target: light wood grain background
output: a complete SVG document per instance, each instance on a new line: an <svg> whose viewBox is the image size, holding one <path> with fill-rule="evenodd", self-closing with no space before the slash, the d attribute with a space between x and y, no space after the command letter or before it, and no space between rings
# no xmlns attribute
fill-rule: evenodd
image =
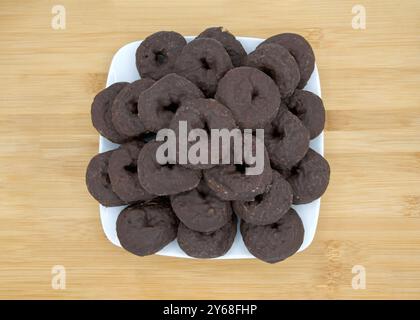
<svg viewBox="0 0 420 320"><path fill-rule="evenodd" d="M0 298L7 298L269 298L420 298L420 1L396 1L231 1L223 0L201 1L186 0L174 1L59 1L67 10L66 30L52 30L51 25L53 1L27 1L23 3L1 0L0 8ZM84 183L85 168L89 160L98 150L98 135L90 123L90 103L96 92L103 88L111 58L120 46L160 30L174 30L191 36L212 25L223 25L237 35L263 37L287 31L298 32L308 38L314 48L320 73L324 101L327 110L326 155L332 167L331 183L323 199L317 235L309 249L280 264L270 265L255 260L221 261L187 260L154 256L139 259L110 244L102 232L97 204L87 193ZM63 264L67 272L67 290L53 290L51 286L51 267ZM351 28L352 6L358 3L364 5L367 12L366 30L355 30ZM363 265L368 273L366 290L354 290L351 285L353 265Z"/></svg>

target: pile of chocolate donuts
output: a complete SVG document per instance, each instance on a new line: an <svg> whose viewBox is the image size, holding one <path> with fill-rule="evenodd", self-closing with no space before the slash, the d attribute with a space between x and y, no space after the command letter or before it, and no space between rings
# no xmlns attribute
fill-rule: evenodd
<svg viewBox="0 0 420 320"><path fill-rule="evenodd" d="M278 34L266 40L248 55L240 42L229 32L217 26L207 29L188 44L180 33L164 31L154 33L142 41L136 52L136 65L141 79L131 83L121 82L115 83L98 93L93 100L91 111L93 125L102 136L120 145L117 149L98 154L92 158L87 168L86 183L90 193L102 206L115 206L128 205L119 215L116 226L118 238L123 248L136 255L143 256L154 254L176 239L180 247L187 255L198 258L214 258L224 255L232 246L240 219L239 231L249 252L259 259L269 263L282 261L297 252L303 242L304 228L301 219L291 205L307 204L319 198L325 191L329 181L330 170L327 160L309 147L310 140L318 136L324 129L325 111L322 100L316 95L303 89L314 71L315 57L310 45L301 35L289 33ZM233 163L212 164L208 163L162 164L157 161L156 152L163 142L155 138L160 129L178 129L180 121L186 121L189 129L264 129L264 168L260 175L247 175L244 166Z"/></svg>

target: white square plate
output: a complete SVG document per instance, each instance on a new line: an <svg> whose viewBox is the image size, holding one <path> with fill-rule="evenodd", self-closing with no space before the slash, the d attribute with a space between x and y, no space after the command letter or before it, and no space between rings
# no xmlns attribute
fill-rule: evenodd
<svg viewBox="0 0 420 320"><path fill-rule="evenodd" d="M142 41L136 41L125 45L117 51L112 60L107 79L107 87L116 82L132 82L140 78L135 63L135 52ZM320 207L320 198L308 204L292 206L299 215L303 222L305 231L304 240L299 251L306 249L311 243L314 237L316 230ZM126 206L112 207L105 207L100 204L100 213L102 225L107 238L116 246L121 246L116 233L116 221L119 214ZM235 240L230 250L223 256L216 259L235 259L254 258L247 249L238 230ZM177 257L190 258L180 248L176 240L175 240L156 254L160 255ZM320 84L317 67L316 66L305 88L307 90L321 96ZM264 39L244 37L237 37L244 47L247 53L252 52ZM322 155L324 146L323 132L316 138L310 141L310 147ZM100 153L117 148L119 144L115 144L100 135L99 148ZM192 36L185 37L188 42L195 38Z"/></svg>

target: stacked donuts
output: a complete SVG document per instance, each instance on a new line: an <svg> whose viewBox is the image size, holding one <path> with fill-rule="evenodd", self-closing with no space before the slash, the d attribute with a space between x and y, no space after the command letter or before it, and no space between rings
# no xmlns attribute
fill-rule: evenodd
<svg viewBox="0 0 420 320"><path fill-rule="evenodd" d="M163 31L151 35L142 42L136 52L136 63L141 79L130 83L115 83L97 94L92 104L91 112L93 125L102 136L120 145L117 149L96 155L89 163L86 175L87 187L92 196L104 206L128 205L120 214L117 221L117 234L123 248L139 256L149 255L157 252L175 239L187 255L198 258L214 258L224 255L232 246L237 230L237 217L240 218L240 231L246 247L255 257L270 263L279 262L294 254L303 243L304 231L302 221L291 206L312 202L325 193L329 180L330 169L326 159L308 147L309 142L323 131L325 120L325 110L321 99L304 88L314 69L315 58L310 44L300 35L288 33L280 34L267 39L248 55L238 40L229 32L217 27L207 29L189 43L179 33ZM191 163L159 164L155 155L162 143L154 137L160 129L173 129L176 133L181 121L186 121L188 130L197 129L264 129L264 162L262 174L246 175L245 165L231 164ZM252 148L256 151L254 138Z"/></svg>

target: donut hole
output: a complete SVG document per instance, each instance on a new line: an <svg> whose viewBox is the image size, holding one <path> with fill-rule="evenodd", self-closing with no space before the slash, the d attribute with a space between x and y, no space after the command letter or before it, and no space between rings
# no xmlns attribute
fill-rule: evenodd
<svg viewBox="0 0 420 320"><path fill-rule="evenodd" d="M275 139L281 140L284 139L285 135L285 134L284 130L280 129L277 127L273 127L270 132L270 136Z"/></svg>
<svg viewBox="0 0 420 320"><path fill-rule="evenodd" d="M131 164L124 166L124 170L132 174L138 173L137 172L137 165L135 163L131 163Z"/></svg>
<svg viewBox="0 0 420 320"><path fill-rule="evenodd" d="M109 173L103 172L101 175L102 184L106 187L108 188L111 184L110 178L108 174Z"/></svg>
<svg viewBox="0 0 420 320"><path fill-rule="evenodd" d="M131 101L130 105L129 106L129 111L134 115L138 115L138 105L137 101Z"/></svg>
<svg viewBox="0 0 420 320"><path fill-rule="evenodd" d="M284 221L279 221L277 222L276 222L270 225L271 229L277 229L281 228L284 223L282 222Z"/></svg>
<svg viewBox="0 0 420 320"><path fill-rule="evenodd" d="M179 103L175 101L171 101L169 104L163 107L164 111L168 111L172 113L175 113L178 109L180 105Z"/></svg>
<svg viewBox="0 0 420 320"><path fill-rule="evenodd" d="M258 195L254 198L254 202L258 204L260 204L264 199L264 193Z"/></svg>
<svg viewBox="0 0 420 320"><path fill-rule="evenodd" d="M257 89L255 88L254 87L251 93L251 100L254 101L259 95L259 93Z"/></svg>
<svg viewBox="0 0 420 320"><path fill-rule="evenodd" d="M160 51L155 51L153 52L154 56L155 63L158 65L162 65L162 64L166 63L167 59L167 55L166 54L163 50L158 50Z"/></svg>
<svg viewBox="0 0 420 320"><path fill-rule="evenodd" d="M200 63L202 68L206 70L210 70L211 69L209 63L205 57L203 57L199 59Z"/></svg>
<svg viewBox="0 0 420 320"><path fill-rule="evenodd" d="M289 107L290 112L296 116L297 117L299 117L305 114L306 113L306 109L304 108L299 104L296 104Z"/></svg>

